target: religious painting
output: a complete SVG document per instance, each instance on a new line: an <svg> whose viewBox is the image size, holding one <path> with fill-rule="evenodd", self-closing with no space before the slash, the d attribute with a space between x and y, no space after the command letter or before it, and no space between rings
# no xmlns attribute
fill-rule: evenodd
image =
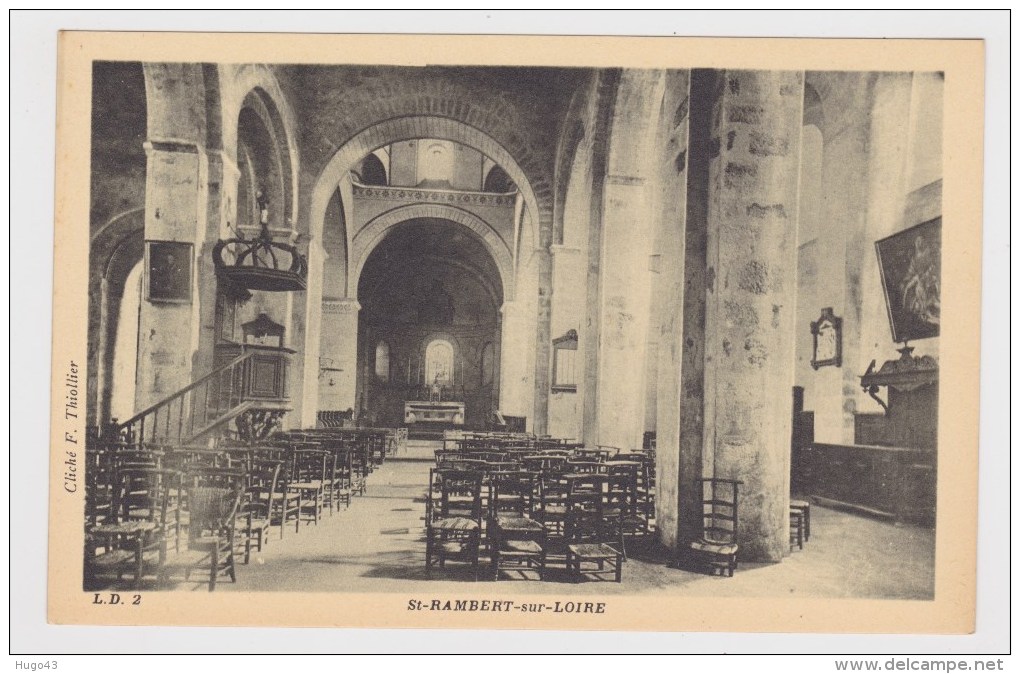
<svg viewBox="0 0 1020 674"><path fill-rule="evenodd" d="M940 328L941 290L941 217L920 224L876 242L876 249L893 339L898 342L938 337Z"/></svg>
<svg viewBox="0 0 1020 674"><path fill-rule="evenodd" d="M145 253L146 257L146 298L153 302L187 303L191 302L191 276L192 244L168 241L147 241Z"/></svg>

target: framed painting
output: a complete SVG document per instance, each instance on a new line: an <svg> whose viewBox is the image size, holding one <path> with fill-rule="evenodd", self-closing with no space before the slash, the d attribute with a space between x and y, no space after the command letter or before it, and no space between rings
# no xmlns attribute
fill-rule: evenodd
<svg viewBox="0 0 1020 674"><path fill-rule="evenodd" d="M941 216L914 226L876 242L876 250L893 340L898 343L939 336L941 297Z"/></svg>
<svg viewBox="0 0 1020 674"><path fill-rule="evenodd" d="M146 298L151 302L190 303L192 291L192 244L172 241L147 241L145 250L146 266Z"/></svg>

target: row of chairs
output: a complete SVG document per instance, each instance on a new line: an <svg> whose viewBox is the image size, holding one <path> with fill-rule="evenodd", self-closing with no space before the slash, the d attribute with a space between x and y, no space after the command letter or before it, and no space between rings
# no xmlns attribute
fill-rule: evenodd
<svg viewBox="0 0 1020 674"><path fill-rule="evenodd" d="M478 471L485 475L502 472L525 471L536 474L547 480L553 480L562 475L580 473L596 473L609 475L614 482L621 483L628 481L632 483L636 506L646 520L649 532L654 530L655 500L655 453L643 451L622 452L599 448L576 447L571 449L542 449L521 450L504 448L500 449L436 450L436 467L441 468Z"/></svg>
<svg viewBox="0 0 1020 674"><path fill-rule="evenodd" d="M382 465L386 458L394 454L406 445L406 429L344 428L317 428L291 431L278 434L275 439L360 449L366 452L373 468Z"/></svg>
<svg viewBox="0 0 1020 674"><path fill-rule="evenodd" d="M132 574L136 586L147 576L155 576L157 583L165 583L171 572L170 561L184 572L185 580L196 567L208 567L210 590L214 589L219 577L225 573L236 581L234 562L234 536L243 493L244 472L226 468L190 467L185 471L153 466L129 466L117 470L110 513L85 528L85 583L93 583L108 574L115 574L119 581L126 572Z"/></svg>
<svg viewBox="0 0 1020 674"><path fill-rule="evenodd" d="M269 541L271 528L277 528L281 540L291 526L296 534L303 525L316 524L325 516L350 506L353 496L364 494L372 465L372 448L339 442L296 440L281 434L256 447L139 447L120 444L90 447L86 476L85 559L86 583L96 585L103 577L131 575L136 586L146 577L154 576L158 585L164 583L174 570L182 568L186 579L196 567L208 568L210 592L224 573L236 581L235 555L242 555L247 564L253 550L260 552Z"/></svg>
<svg viewBox="0 0 1020 674"><path fill-rule="evenodd" d="M448 439L443 451L437 453L437 466L481 471L483 475L504 470L504 465L517 463L524 469L546 477L569 472L609 472L611 465L620 461L635 460L643 462L645 478L637 493L649 495L643 502L647 509L644 515L650 519L654 517L655 436L647 434L641 451L624 452L616 448L599 446L588 448L569 440L483 433ZM732 576L737 567L738 547L738 513L740 481L726 478L702 478L692 484L701 499L702 533L689 544L688 550L694 565L710 572ZM809 500L791 499L789 512L791 548L802 549L811 536L811 508Z"/></svg>
<svg viewBox="0 0 1020 674"><path fill-rule="evenodd" d="M610 447L589 448L566 441L534 441L521 447L520 438L497 439L474 437L457 441L457 449L437 450L437 467L475 472L490 489L488 528L479 526L479 540L488 540L493 571L496 577L504 565L525 564L544 570L548 555L547 542L551 533L566 542L564 561L572 576L578 579L593 563L598 571L607 566L617 580L626 556L626 534L648 534L654 530L655 461L654 449L626 452ZM702 532L687 548L694 566L715 573L732 576L737 566L740 480L704 477L693 482L701 502ZM529 514L511 513L511 519L498 515L502 506L498 497L503 476L520 469L538 477L538 507ZM810 504L804 500L791 502L791 544L801 547L810 535ZM433 527L434 536L459 538L467 560L473 560L472 526L460 519L453 534L444 532L444 526ZM602 476L605 486L600 489L571 490L569 476L580 478L585 475ZM594 501L586 501L593 492L601 492L601 513Z"/></svg>
<svg viewBox="0 0 1020 674"><path fill-rule="evenodd" d="M498 578L503 570L532 567L542 579L550 555L560 558L577 579L583 572L600 574L608 568L619 582L628 538L647 537L654 529L654 503L650 501L645 465L637 461L581 462L544 462L538 457L525 463L471 459L449 460L442 455L440 464L431 472L426 511L426 566L443 565L449 558L470 562L477 575L482 549L488 553L492 576Z"/></svg>

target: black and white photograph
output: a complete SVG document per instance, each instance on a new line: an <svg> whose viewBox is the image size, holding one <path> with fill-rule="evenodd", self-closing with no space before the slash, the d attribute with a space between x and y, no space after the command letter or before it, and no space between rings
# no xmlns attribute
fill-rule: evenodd
<svg viewBox="0 0 1020 674"><path fill-rule="evenodd" d="M448 59L438 36L231 37L231 51L216 36L128 35L112 43L93 33L68 33L61 44L66 82L75 81L79 160L66 188L79 215L56 230L82 243L76 347L54 345L53 377L75 390L73 416L54 416L54 459L64 472L50 498L60 525L49 610L60 622L213 624L775 630L967 631L973 627L973 508L960 481L976 472L977 428L945 415L947 358L957 396L977 387L976 374L960 376L960 346L978 340L940 320L978 294L959 270L979 244L947 167L948 129L982 113L980 97L953 114L949 96L982 90L962 75L981 68L977 43L857 44L822 60L802 45L770 41L771 59L717 45L712 58L629 40L617 64L603 59L597 39L448 37ZM462 56L487 41L497 56L510 46L534 56L525 63ZM946 537L970 527L954 552ZM979 166L981 152L955 161ZM289 604L310 595L307 611Z"/></svg>

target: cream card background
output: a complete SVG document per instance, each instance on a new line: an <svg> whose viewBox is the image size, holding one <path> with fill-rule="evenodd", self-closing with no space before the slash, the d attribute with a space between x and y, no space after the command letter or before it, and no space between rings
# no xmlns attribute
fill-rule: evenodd
<svg viewBox="0 0 1020 674"><path fill-rule="evenodd" d="M510 63L516 54L562 59L541 62L636 66L675 65L822 69L822 62L841 69L946 69L946 220L955 217L973 226L951 230L976 254L946 260L947 311L954 317L942 340L943 392L951 382L957 395L943 396L943 421L946 402L952 400L954 424L945 424L940 444L950 450L952 463L941 459L937 598L934 603L842 602L836 611L830 602L781 603L767 600L726 607L738 620L707 624L693 617L713 608L686 599L667 623L643 598L621 603L612 625L581 622L570 627L585 629L683 629L870 631L967 631L973 604L973 511L976 470L977 340L978 277L977 236L981 203L980 109L982 84L973 51L963 43L837 42L672 42L668 51L656 50L656 41L531 41L523 49L520 41L487 39L441 40L400 40L356 38L362 56L375 45L391 54L394 45L414 44L416 57L427 47L439 50L430 62L482 62L473 56L483 52L499 63ZM84 254L87 247L87 229L72 226L78 212L87 214L87 195L64 190L64 184L82 184L82 176L71 172L58 178L59 225L56 252L54 348L58 354L84 349L84 336L67 327L84 324ZM147 51L153 48L187 49L176 60L218 60L217 50L229 49L233 60L298 61L309 44L325 44L325 35L293 41L285 37L219 38L215 42L182 36L123 36L100 41L84 35L79 42L84 53L101 53L104 58L174 59ZM99 623L112 621L85 608L74 586L80 587L80 521L64 502L56 502L51 514L50 593L51 618L61 621ZM129 619L137 623L250 624L253 598L239 595L179 596L148 594L150 610ZM376 627L417 625L370 597L312 597L308 601L360 601L357 624ZM58 146L58 171L74 165L74 152L87 152L88 120L84 117L65 126L74 143ZM326 605L310 619L279 612L269 624L332 624ZM428 627L522 627L475 618ZM34 450L42 455L45 415L40 415ZM959 504L960 521L940 519L949 503ZM534 629L568 628L568 624L534 623L525 626ZM950 78L953 73L968 73L966 82ZM31 221L46 227L37 212ZM953 293L949 279L961 279ZM324 60L355 61L347 56ZM402 610L402 602L388 601ZM287 603L300 599L289 594Z"/></svg>

